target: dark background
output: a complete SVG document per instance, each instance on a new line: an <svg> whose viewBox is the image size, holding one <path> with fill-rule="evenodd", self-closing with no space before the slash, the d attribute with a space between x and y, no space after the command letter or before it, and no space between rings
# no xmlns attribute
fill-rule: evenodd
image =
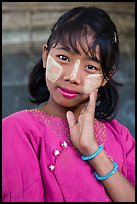
<svg viewBox="0 0 137 204"><path fill-rule="evenodd" d="M93 5L105 9L111 16L117 26L119 34L121 55L120 58L120 68L115 77L115 78L124 85L118 89L120 96L120 108L116 118L123 124L128 127L132 135L135 137L135 44L135 3L133 2L4 2L2 4L2 117L5 117L19 110L33 108L36 106L29 102L29 96L27 90L28 77L33 65L38 61L41 56L41 50L50 33L50 30L55 21L66 11L75 6L88 6Z"/></svg>

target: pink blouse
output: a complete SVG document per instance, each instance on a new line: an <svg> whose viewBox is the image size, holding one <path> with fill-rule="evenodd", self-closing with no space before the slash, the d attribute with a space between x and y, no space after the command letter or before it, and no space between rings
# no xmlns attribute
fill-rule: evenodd
<svg viewBox="0 0 137 204"><path fill-rule="evenodd" d="M36 109L30 110L23 110L15 113L3 119L3 125L2 130L3 134L2 141L2 201L5 202L79 202L112 202L105 190L102 182L97 180L94 175L94 170L88 162L81 159L81 154L75 149L70 140L67 120L61 117L50 115ZM119 169L122 173L133 185L135 184L134 163L135 160L134 155L134 139L127 128L121 124L117 120L113 120L110 122L105 122L105 123L95 120L95 134L98 144L103 144L109 158L118 163Z"/></svg>

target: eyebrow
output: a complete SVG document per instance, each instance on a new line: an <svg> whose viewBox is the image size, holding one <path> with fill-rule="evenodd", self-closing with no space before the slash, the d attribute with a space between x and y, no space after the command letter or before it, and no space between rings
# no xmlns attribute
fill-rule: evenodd
<svg viewBox="0 0 137 204"><path fill-rule="evenodd" d="M70 48L68 47L59 47L56 49L60 50L64 50L68 52L72 52Z"/></svg>
<svg viewBox="0 0 137 204"><path fill-rule="evenodd" d="M66 46L67 47L60 47L56 48L59 50L63 50L67 52L73 53L73 50L72 52L70 48ZM91 58L88 54L87 56L89 59L90 60L95 62L99 64L100 64L100 63L97 57L95 56L96 57L91 56Z"/></svg>
<svg viewBox="0 0 137 204"><path fill-rule="evenodd" d="M96 57L91 56L90 58L89 56L89 59L99 64L100 64L100 63L97 57L95 56Z"/></svg>

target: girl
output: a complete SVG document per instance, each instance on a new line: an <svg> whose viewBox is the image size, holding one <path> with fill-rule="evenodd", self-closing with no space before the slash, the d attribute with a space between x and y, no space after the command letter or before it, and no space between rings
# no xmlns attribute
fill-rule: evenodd
<svg viewBox="0 0 137 204"><path fill-rule="evenodd" d="M135 181L134 168L134 139L127 128L114 119L118 104L118 95L116 89L117 83L113 80L113 76L118 67L119 59L119 44L117 30L115 25L107 13L101 9L94 7L77 7L67 12L57 21L52 30L46 45L43 46L42 57L39 63L35 65L30 75L29 84L29 90L32 97L32 102L43 105L39 109L23 110L13 114L3 119L3 142L2 146L3 152L2 174L3 188L3 202L21 202L25 201L40 202L107 202L127 202L134 201L135 197L134 186Z"/></svg>

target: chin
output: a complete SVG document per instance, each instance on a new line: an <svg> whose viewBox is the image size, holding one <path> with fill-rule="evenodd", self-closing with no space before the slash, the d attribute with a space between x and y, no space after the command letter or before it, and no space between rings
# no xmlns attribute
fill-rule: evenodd
<svg viewBox="0 0 137 204"><path fill-rule="evenodd" d="M89 101L89 98L86 98L86 99L79 101L72 101L74 100L67 101L69 100L65 101L64 100L62 101L58 101L57 104L65 108L75 108L82 104L83 104Z"/></svg>

